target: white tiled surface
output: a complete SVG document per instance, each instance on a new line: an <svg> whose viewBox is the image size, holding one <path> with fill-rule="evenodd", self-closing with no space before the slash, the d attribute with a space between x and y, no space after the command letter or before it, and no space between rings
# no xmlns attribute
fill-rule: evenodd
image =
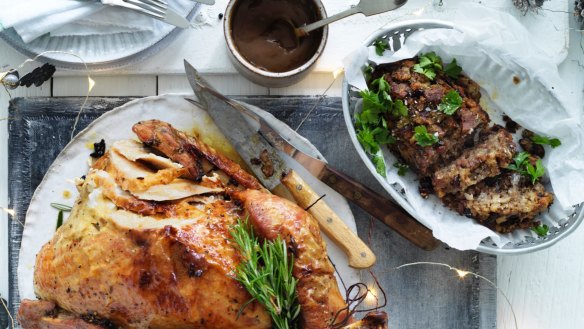
<svg viewBox="0 0 584 329"><path fill-rule="evenodd" d="M584 227L549 249L529 255L498 257L498 282L501 289L506 293L514 307L520 329L579 329L584 328L584 273ZM153 74L158 71L172 73L159 63L146 69L140 67L128 68L118 72L103 73L93 77L97 84L92 95L99 96L144 96L168 93L189 93L190 89L184 76L179 74ZM237 75L219 70L206 76L223 93L234 95L319 95L331 86L327 94L331 96L340 96L340 78L333 83L332 72L321 71L310 75L307 79L295 86L281 89L268 89L251 83ZM577 98L582 109L582 88L584 84L584 51L582 47L582 35L576 22L572 20L571 43L568 57L560 66L562 77L569 82L572 97ZM52 86L48 83L41 88L20 89L12 96L84 96L87 83L86 78L61 72L53 81ZM0 207L7 207L7 140L6 119L0 122ZM7 274L7 234L4 213L0 211L0 284L0 295L6 299L8 289ZM0 41L0 68L6 65L12 67L22 62L24 58ZM509 307L501 296L498 300L498 329L510 329L514 327ZM0 89L0 118L5 118L7 114L8 97L4 91ZM173 47L182 49L187 46L182 42ZM222 39L222 34L216 31L216 37ZM136 71L149 74L135 75ZM212 66L206 72L213 72ZM173 52L169 47L166 52Z"/></svg>

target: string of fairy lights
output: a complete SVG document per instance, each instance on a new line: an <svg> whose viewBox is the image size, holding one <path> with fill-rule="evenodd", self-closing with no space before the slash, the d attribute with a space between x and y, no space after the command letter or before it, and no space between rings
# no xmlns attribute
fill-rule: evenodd
<svg viewBox="0 0 584 329"><path fill-rule="evenodd" d="M460 269L446 263L434 262L414 262L400 265L378 274L387 275L405 268L411 267L428 266L440 268L454 272L461 282L468 277L473 277L485 282L494 288L503 297L510 308L514 323L516 329L519 328L515 312L511 302L503 290L492 281L480 274ZM47 51L41 53L34 57L27 59L16 67L17 70L23 68L26 64L34 62L46 55L51 54L64 54L72 56L76 58L83 63L85 69L87 80L87 91L83 102L77 114L71 133L71 139L73 138L81 115L85 107L90 95L96 84L92 78L88 66L81 56L72 52L58 51ZM429 0L421 7L417 8L405 13L401 16L387 21L387 23L409 16L420 16L431 6L437 11L444 10L445 0ZM321 95L317 99L313 107L301 121L296 130L298 130L304 121L312 114L313 110L317 108L318 104L324 99L332 86L343 73L343 68L333 71L333 80ZM379 289L376 284L371 284L367 286L365 298L365 302L371 305L379 305ZM15 329L15 320L4 300L0 297L0 302L7 313L10 321L11 328ZM14 210L4 207L0 207L0 209L9 215L16 222L23 227L25 226L17 217ZM6 85L2 83L3 79L16 69L11 69L0 73L0 84L2 84L11 100L12 96ZM10 120L10 117L0 118L0 121Z"/></svg>

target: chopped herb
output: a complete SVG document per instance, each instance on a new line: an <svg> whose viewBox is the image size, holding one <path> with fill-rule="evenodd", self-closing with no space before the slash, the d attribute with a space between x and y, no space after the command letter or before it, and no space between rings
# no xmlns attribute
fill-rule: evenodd
<svg viewBox="0 0 584 329"><path fill-rule="evenodd" d="M510 164L507 169L515 171L523 175L531 178L532 184L534 184L538 179L544 175L545 169L542 163L541 159L537 159L535 166L529 161L530 155L528 152L524 151L517 154L514 159L514 163Z"/></svg>
<svg viewBox="0 0 584 329"><path fill-rule="evenodd" d="M372 81L371 86L373 87L378 86L375 88L377 91L377 93L384 92L388 93L391 89L391 88L388 82L382 77Z"/></svg>
<svg viewBox="0 0 584 329"><path fill-rule="evenodd" d="M106 149L106 145L104 139L101 139L101 141L93 144L94 146L94 152L93 152L89 155L94 158L99 158L105 154Z"/></svg>
<svg viewBox="0 0 584 329"><path fill-rule="evenodd" d="M59 210L58 215L56 227L56 229L60 229L58 228L61 227L63 223L63 219L64 215L63 214L63 210Z"/></svg>
<svg viewBox="0 0 584 329"><path fill-rule="evenodd" d="M427 129L425 126L421 125L414 128L414 133L415 131L414 137L417 142L417 144L424 147L431 146L439 142L439 141L438 137L433 134L428 133Z"/></svg>
<svg viewBox="0 0 584 329"><path fill-rule="evenodd" d="M419 56L419 63L415 64L413 68L414 72L422 74L426 76L430 80L434 80L437 71L442 70L442 59L433 52L428 52L430 53L423 54Z"/></svg>
<svg viewBox="0 0 584 329"><path fill-rule="evenodd" d="M386 167L382 152L379 150L372 158L373 163L375 166L377 173L384 177L386 177Z"/></svg>
<svg viewBox="0 0 584 329"><path fill-rule="evenodd" d="M392 110L391 111L392 115L396 116L396 117L400 116L405 117L408 115L408 109L407 107L402 100L397 100L393 102Z"/></svg>
<svg viewBox="0 0 584 329"><path fill-rule="evenodd" d="M361 124L378 124L380 120L381 114L387 110L386 108L380 99L378 94L368 90L360 92L363 102L362 111L358 115Z"/></svg>
<svg viewBox="0 0 584 329"><path fill-rule="evenodd" d="M255 235L251 226L247 221L238 220L236 224L230 230L234 245L241 257L242 261L237 267L235 279L243 285L252 297L239 311L238 316L242 313L246 306L254 300L259 302L271 316L274 328L281 329L297 328L297 321L300 311L300 307L297 296L296 287L298 280L292 274L294 259L293 254L288 254L286 242L279 237L272 241L265 241L261 243Z"/></svg>
<svg viewBox="0 0 584 329"><path fill-rule="evenodd" d="M525 165L525 163L529 161L528 159L530 155L528 152L523 151L523 152L518 153L514 158L514 163L510 164L507 168L507 169L519 172L520 173L525 175L526 174L526 170L524 169Z"/></svg>
<svg viewBox="0 0 584 329"><path fill-rule="evenodd" d="M561 141L557 138L553 138L537 135L535 135L531 137L531 139L534 143L542 145L549 145L553 148L555 148L561 145Z"/></svg>
<svg viewBox="0 0 584 329"><path fill-rule="evenodd" d="M549 227L547 225L543 224L535 227L532 227L532 229L538 236L543 237L547 235L549 231Z"/></svg>
<svg viewBox="0 0 584 329"><path fill-rule="evenodd" d="M377 39L373 44L375 47L376 54L379 56L382 56L385 51L385 50L389 49L389 44L387 39Z"/></svg>
<svg viewBox="0 0 584 329"><path fill-rule="evenodd" d="M72 209L72 207L70 206L58 203L50 203L50 206L61 211L68 212L70 212Z"/></svg>
<svg viewBox="0 0 584 329"><path fill-rule="evenodd" d="M458 78L462 71L462 68L457 64L456 59L453 59L444 69L444 73L451 78L456 79Z"/></svg>
<svg viewBox="0 0 584 329"><path fill-rule="evenodd" d="M535 167L531 163L527 162L526 165L527 172L531 178L532 184L535 184L538 179L543 176L545 172L545 168L543 166L541 159L537 159Z"/></svg>
<svg viewBox="0 0 584 329"><path fill-rule="evenodd" d="M374 70L372 66L369 64L367 64L363 70L363 73L365 77L366 82L368 82L371 78L371 74L372 74Z"/></svg>
<svg viewBox="0 0 584 329"><path fill-rule="evenodd" d="M377 127L371 132L374 137L374 140L380 145L392 144L396 142L395 136L394 138L387 129L388 128Z"/></svg>
<svg viewBox="0 0 584 329"><path fill-rule="evenodd" d="M401 163L399 162L395 162L393 165L394 167L398 169L398 175L400 176L404 176L407 172L409 170L409 166L406 164Z"/></svg>
<svg viewBox="0 0 584 329"><path fill-rule="evenodd" d="M440 104L438 106L438 110L445 113L445 114L450 115L454 114L462 105L463 101L461 97L456 90L450 90L442 99Z"/></svg>
<svg viewBox="0 0 584 329"><path fill-rule="evenodd" d="M375 154L379 149L379 145L375 140L375 138L371 131L370 131L368 127L364 127L363 129L359 129L357 132L357 138L364 149L368 154Z"/></svg>

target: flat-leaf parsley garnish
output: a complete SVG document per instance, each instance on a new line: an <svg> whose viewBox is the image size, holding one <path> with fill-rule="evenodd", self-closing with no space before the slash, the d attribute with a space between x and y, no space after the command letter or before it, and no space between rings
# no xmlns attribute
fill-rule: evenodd
<svg viewBox="0 0 584 329"><path fill-rule="evenodd" d="M401 100L393 101L390 95L391 87L387 81L382 77L370 82L371 90L363 90L359 93L362 98L362 108L361 112L355 114L355 124L357 138L364 149L371 157L378 173L384 177L386 176L386 168L380 146L395 143L396 139L392 136L387 124L387 115L389 114L394 117L404 117L408 115L408 108Z"/></svg>
<svg viewBox="0 0 584 329"><path fill-rule="evenodd" d="M521 174L530 178L532 183L535 184L538 179L544 175L545 169L540 158L535 161L535 165L532 164L530 160L530 153L524 151L517 154L514 158L514 163L510 164L507 169L515 171Z"/></svg>
<svg viewBox="0 0 584 329"><path fill-rule="evenodd" d="M531 139L534 143L542 145L549 145L553 148L555 148L561 145L561 141L557 138L553 138L537 135L535 135L531 137Z"/></svg>
<svg viewBox="0 0 584 329"><path fill-rule="evenodd" d="M401 163L399 162L395 162L393 165L394 167L398 169L398 175L401 176L405 176L405 175L409 169L409 166L406 164Z"/></svg>
<svg viewBox="0 0 584 329"><path fill-rule="evenodd" d="M458 109L462 106L463 100L456 90L453 89L446 93L444 97L442 98L441 102L438 106L438 110L448 115L451 115L455 113L457 109Z"/></svg>
<svg viewBox="0 0 584 329"><path fill-rule="evenodd" d="M379 56L382 56L385 51L385 50L389 49L389 43L387 39L377 39L373 44L375 47L376 54Z"/></svg>
<svg viewBox="0 0 584 329"><path fill-rule="evenodd" d="M438 71L442 70L442 59L433 52L428 52L430 53L423 54L419 56L419 60L418 64L414 64L413 71L424 75L430 80L434 80Z"/></svg>
<svg viewBox="0 0 584 329"><path fill-rule="evenodd" d="M543 224L544 225L539 225L535 227L532 227L532 229L538 236L543 237L547 235L549 231L549 227L547 225Z"/></svg>
<svg viewBox="0 0 584 329"><path fill-rule="evenodd" d="M462 68L457 64L456 59L453 59L449 64L445 66L444 71L444 73L448 76L453 79L457 79L462 72Z"/></svg>
<svg viewBox="0 0 584 329"><path fill-rule="evenodd" d="M425 126L421 125L420 126L416 126L414 129L414 138L417 142L417 144L423 147L430 146L431 146L439 142L439 140L437 136L433 134L428 133L427 129Z"/></svg>

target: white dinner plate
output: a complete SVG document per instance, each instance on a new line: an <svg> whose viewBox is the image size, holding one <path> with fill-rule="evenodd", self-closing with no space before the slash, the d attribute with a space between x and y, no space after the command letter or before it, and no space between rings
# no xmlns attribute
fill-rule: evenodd
<svg viewBox="0 0 584 329"><path fill-rule="evenodd" d="M50 63L62 68L78 70L85 70L84 61L91 70L107 70L121 67L141 61L163 49L171 43L184 29L179 28L160 21L155 21L152 26L154 30L129 33L100 34L81 36L53 36L46 34L28 43L24 42L17 32L12 28L0 32L0 37L17 50L26 56L32 58L44 52L52 51L41 56L40 60ZM199 11L201 4L197 3L193 6L187 3L177 2L172 7L179 13L184 14L187 20L191 21ZM66 53L73 53L81 58L74 56Z"/></svg>
<svg viewBox="0 0 584 329"><path fill-rule="evenodd" d="M86 174L89 168L88 161L92 143L104 139L107 146L118 140L135 138L131 127L140 120L159 119L168 122L178 129L191 133L195 130L202 135L204 141L213 145L228 143L205 111L192 105L179 95L165 95L139 99L129 102L102 115L76 136L61 152L50 167L33 195L26 216L25 226L23 232L18 265L18 282L20 298L35 299L33 284L33 274L36 255L44 244L51 239L55 231L58 211L49 205L53 202L72 205L78 194L72 179ZM344 198L301 168L298 163L286 163L297 171L318 194L326 194L326 201L355 233L356 231L355 220L347 202ZM343 252L325 237L329 255L345 283L349 285L360 281L358 271L349 267L347 259ZM213 136L212 144L207 136Z"/></svg>

